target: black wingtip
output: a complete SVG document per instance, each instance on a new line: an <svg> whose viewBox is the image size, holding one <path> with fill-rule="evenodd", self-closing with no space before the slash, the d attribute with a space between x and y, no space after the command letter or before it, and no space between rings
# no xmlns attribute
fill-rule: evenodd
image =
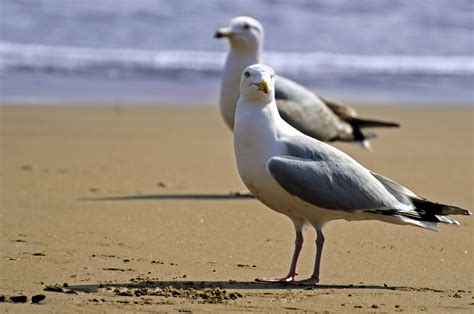
<svg viewBox="0 0 474 314"><path fill-rule="evenodd" d="M468 210L458 207L449 205L445 205L443 209L443 214L445 213L449 215L464 215L468 216L473 214Z"/></svg>
<svg viewBox="0 0 474 314"><path fill-rule="evenodd" d="M372 128L383 127L396 128L400 128L401 124L397 122L393 122L378 120L366 119L357 117L355 118L348 119L349 124L350 123L354 126L356 126L360 128Z"/></svg>
<svg viewBox="0 0 474 314"><path fill-rule="evenodd" d="M426 199L411 199L416 207L425 211L430 214L439 215L472 215L470 211L456 206L449 205L432 202Z"/></svg>

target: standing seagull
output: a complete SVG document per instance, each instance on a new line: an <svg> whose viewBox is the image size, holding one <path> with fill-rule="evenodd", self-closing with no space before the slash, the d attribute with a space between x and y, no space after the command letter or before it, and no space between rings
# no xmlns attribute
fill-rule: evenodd
<svg viewBox="0 0 474 314"><path fill-rule="evenodd" d="M395 224L408 224L436 231L437 223L460 224L445 215L470 215L469 211L453 206L435 203L424 199L397 183L365 168L343 152L327 144L305 135L284 121L279 115L274 95L274 71L268 66L257 64L246 68L241 76L240 95L237 105L234 133L234 146L238 170L243 181L248 188L259 200L272 209L289 217L294 224L296 232L295 248L289 272L285 277L261 279L270 282L294 282L297 274L296 268L298 258L303 242L302 228L306 224L311 224L316 230L317 236L314 272L310 278L296 283L310 286L319 282L321 256L324 242L322 228L328 222L335 219L356 220L378 220Z"/></svg>
<svg viewBox="0 0 474 314"><path fill-rule="evenodd" d="M371 127L399 127L398 123L367 119L359 117L353 109L337 102L320 97L309 90L293 81L277 75L275 79L275 95L278 109L282 118L297 129L307 135L326 142L340 141L360 143L365 148L370 150L370 144L366 139L373 138L375 134L362 132L362 128ZM220 99L220 112L229 129L234 130L234 119L239 92L238 88L242 71L248 66L256 63L260 63L263 46L264 31L262 26L257 20L245 16L233 18L229 27L221 28L216 32L215 38L229 38L231 48L227 56L221 88Z"/></svg>

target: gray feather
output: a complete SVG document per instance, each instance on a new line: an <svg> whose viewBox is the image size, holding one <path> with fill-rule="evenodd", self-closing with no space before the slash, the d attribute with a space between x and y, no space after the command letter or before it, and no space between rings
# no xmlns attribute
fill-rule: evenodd
<svg viewBox="0 0 474 314"><path fill-rule="evenodd" d="M370 172L378 181L382 183L385 188L395 197L401 202L405 204L411 203L410 199L413 198L418 198L418 197L415 193L403 186L392 180L385 177L374 172L370 171Z"/></svg>
<svg viewBox="0 0 474 314"><path fill-rule="evenodd" d="M352 138L352 129L350 125L338 118L330 108L315 94L297 83L280 76L275 76L275 98L280 101L277 102L278 107L281 117L291 125L303 133L307 135L323 141L332 141L337 139Z"/></svg>
<svg viewBox="0 0 474 314"><path fill-rule="evenodd" d="M398 123L384 121L364 118L358 116L355 110L338 102L321 97L299 84L281 76L275 76L275 95L279 112L282 118L291 125L303 133L319 140L328 142L333 141L361 141L375 136L362 131L361 128L366 127L399 127Z"/></svg>
<svg viewBox="0 0 474 314"><path fill-rule="evenodd" d="M278 110L282 119L303 133L307 135L322 141L333 141L340 138L340 134L344 133L344 125L340 125L339 121L329 113L324 110L324 107L315 106L315 107L304 105L294 101L284 100L278 100L277 103ZM347 126L347 137L352 137L352 130Z"/></svg>
<svg viewBox="0 0 474 314"><path fill-rule="evenodd" d="M288 149L288 155L270 158L267 163L267 171L287 192L309 203L322 208L354 212L368 210L392 210L400 209L401 203L386 190L382 184L366 169L343 153L327 145L305 137L292 138L292 142L286 142Z"/></svg>

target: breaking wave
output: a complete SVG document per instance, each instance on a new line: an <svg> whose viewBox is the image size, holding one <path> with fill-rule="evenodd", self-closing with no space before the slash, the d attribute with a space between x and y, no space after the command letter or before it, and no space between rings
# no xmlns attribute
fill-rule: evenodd
<svg viewBox="0 0 474 314"><path fill-rule="evenodd" d="M4 74L17 71L28 72L52 72L68 74L102 75L115 76L137 76L152 77L175 71L180 72L186 71L212 73L221 73L226 53L217 51L167 50L111 49L26 44L0 41L0 71ZM396 75L451 76L474 76L474 58L470 56L363 55L340 54L323 52L311 52L305 53L268 51L265 56L265 62L272 66L280 73L313 76L325 73Z"/></svg>

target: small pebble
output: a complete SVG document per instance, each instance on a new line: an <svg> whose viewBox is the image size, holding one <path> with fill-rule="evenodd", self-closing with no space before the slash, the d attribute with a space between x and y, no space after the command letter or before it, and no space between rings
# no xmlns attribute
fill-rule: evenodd
<svg viewBox="0 0 474 314"><path fill-rule="evenodd" d="M29 165L22 165L21 167L20 165L20 170L25 171L33 171L33 166Z"/></svg>
<svg viewBox="0 0 474 314"><path fill-rule="evenodd" d="M10 301L13 303L23 303L27 302L27 297L23 295L18 295L20 296L14 296L10 297Z"/></svg>
<svg viewBox="0 0 474 314"><path fill-rule="evenodd" d="M33 304L37 304L46 298L46 296L42 294L40 294L32 296L31 301Z"/></svg>

